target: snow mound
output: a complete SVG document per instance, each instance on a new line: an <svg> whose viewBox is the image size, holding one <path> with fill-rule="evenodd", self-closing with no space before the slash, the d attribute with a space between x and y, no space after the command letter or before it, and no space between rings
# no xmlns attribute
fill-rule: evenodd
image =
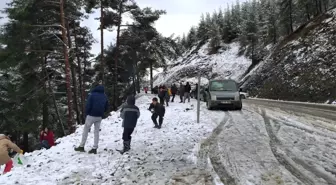
<svg viewBox="0 0 336 185"><path fill-rule="evenodd" d="M239 80L246 71L251 64L251 60L243 56L238 56L239 50L239 43L232 43L227 45L219 50L217 54L209 55L208 54L209 43L205 43L199 50L195 47L181 57L174 63L170 64L170 67L168 67L167 71L157 74L154 78L154 85L167 84L175 83L181 81L187 81L191 78L197 77L198 72L201 71L204 73L202 83L206 83L208 79L214 77L225 78L229 78Z"/></svg>
<svg viewBox="0 0 336 185"><path fill-rule="evenodd" d="M166 113L162 129L154 129L151 119L151 112L147 110L153 96L151 95L143 95L138 98L136 104L140 108L141 114L136 128L133 134L131 151L127 154L122 155L114 150L122 147L122 134L121 119L118 112L112 112L110 117L102 121L98 154L79 153L74 151L74 147L80 143L83 127L82 125L77 129L75 133L57 140L60 144L48 150L41 150L24 154L29 161L27 166L14 168L11 172L0 176L0 184L12 185L16 184L35 185L60 185L79 184L84 185L99 184L103 185L120 184L130 185L135 184L165 184L169 182L174 175L186 169L195 168L195 161L189 158L195 154L193 154L195 146L203 139L210 135L217 122L223 118L222 112L212 112L205 110L205 106L202 104L201 118L200 123L196 123L196 101L192 99L191 103L182 104L178 103L170 103L170 107L166 107ZM85 149L88 151L93 145L93 132L91 131L89 135ZM201 173L195 169L195 175L188 174L194 176Z"/></svg>

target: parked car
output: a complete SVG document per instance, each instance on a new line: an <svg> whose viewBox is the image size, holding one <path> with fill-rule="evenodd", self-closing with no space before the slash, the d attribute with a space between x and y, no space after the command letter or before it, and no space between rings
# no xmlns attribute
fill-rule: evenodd
<svg viewBox="0 0 336 185"><path fill-rule="evenodd" d="M240 92L240 95L241 99L247 99L249 96L250 95L246 92Z"/></svg>
<svg viewBox="0 0 336 185"><path fill-rule="evenodd" d="M236 81L230 79L228 80L210 80L204 91L206 104L208 109L210 110L214 108L218 108L229 107L233 108L237 110L241 110L242 108L242 102L240 94L240 90Z"/></svg>

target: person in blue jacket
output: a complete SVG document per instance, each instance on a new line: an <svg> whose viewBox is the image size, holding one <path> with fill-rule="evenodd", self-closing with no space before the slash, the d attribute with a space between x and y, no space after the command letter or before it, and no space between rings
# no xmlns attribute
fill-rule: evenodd
<svg viewBox="0 0 336 185"><path fill-rule="evenodd" d="M99 141L99 131L101 122L104 116L104 114L108 109L108 100L106 95L105 94L104 86L100 85L98 85L93 89L88 98L86 105L86 116L85 125L83 130L82 139L80 144L79 147L75 148L75 151L85 152L84 147L85 144L88 136L88 133L92 125L94 124L94 144L92 149L88 152L96 155Z"/></svg>

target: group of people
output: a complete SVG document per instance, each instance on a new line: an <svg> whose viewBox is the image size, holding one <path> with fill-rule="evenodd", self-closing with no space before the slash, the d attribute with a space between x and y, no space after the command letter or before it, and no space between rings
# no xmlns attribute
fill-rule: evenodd
<svg viewBox="0 0 336 185"><path fill-rule="evenodd" d="M157 93L160 101L160 104L164 105L166 102L166 106L169 106L170 99L172 96L171 102L174 102L175 96L178 95L180 96L180 103L185 103L187 99L189 103L190 102L191 94L191 90L192 90L191 86L188 81L185 85L182 82L178 88L175 84L172 84L170 88L169 88L164 85L161 85L157 88L159 89ZM197 85L196 83L196 87L197 89Z"/></svg>
<svg viewBox="0 0 336 185"><path fill-rule="evenodd" d="M101 122L103 118L104 114L108 109L108 99L104 91L104 87L101 85L97 85L91 92L88 98L86 105L86 116L85 125L83 130L82 139L80 145L73 150L80 152L85 152L85 144L87 140L89 130L93 124L95 128L94 133L94 143L93 148L88 152L96 155L99 141L99 131ZM122 138L123 140L123 149L119 150L123 153L129 151L131 147L132 134L137 124L138 119L140 116L140 112L139 108L135 104L135 97L131 95L127 97L125 104L121 107L120 116L123 120L122 124L123 130ZM161 128L165 111L164 105L158 103L158 98L153 98L149 108L150 111L152 111L152 119L154 123L154 128ZM157 122L157 118L159 118L159 122Z"/></svg>

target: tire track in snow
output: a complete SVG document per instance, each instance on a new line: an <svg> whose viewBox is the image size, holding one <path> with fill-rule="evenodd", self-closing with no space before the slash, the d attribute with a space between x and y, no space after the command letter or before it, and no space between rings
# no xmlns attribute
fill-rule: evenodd
<svg viewBox="0 0 336 185"><path fill-rule="evenodd" d="M223 121L215 128L210 136L202 143L201 144L199 154L199 161L198 166L202 169L207 169L208 165L207 159L209 158L214 170L217 174L222 182L226 185L237 185L236 179L230 175L228 171L222 163L220 158L220 154L218 149L217 140L218 135L223 131L224 127L232 118L228 112L225 112L225 116Z"/></svg>
<svg viewBox="0 0 336 185"><path fill-rule="evenodd" d="M282 165L292 174L302 182L305 184L310 185L315 185L314 180L310 178L310 177L303 173L301 171L295 164L297 164L293 161L290 161L290 160L285 154L280 152L278 146L280 145L280 141L279 140L274 133L271 125L270 120L266 115L266 113L264 109L262 109L262 113L260 115L263 117L267 133L268 133L270 140L270 145L272 152L277 160Z"/></svg>

